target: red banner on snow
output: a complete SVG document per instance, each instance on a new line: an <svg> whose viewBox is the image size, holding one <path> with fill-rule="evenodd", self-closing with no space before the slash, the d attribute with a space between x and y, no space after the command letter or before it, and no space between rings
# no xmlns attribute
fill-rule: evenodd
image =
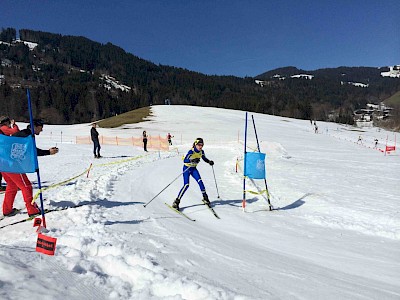
<svg viewBox="0 0 400 300"><path fill-rule="evenodd" d="M41 225L42 219L40 218L35 218L33 223L33 227L36 227Z"/></svg>
<svg viewBox="0 0 400 300"><path fill-rule="evenodd" d="M386 152L395 151L396 147L394 146L386 146Z"/></svg>
<svg viewBox="0 0 400 300"><path fill-rule="evenodd" d="M43 253L47 255L54 255L56 246L56 243L57 239L39 233L38 236L36 248L36 251L39 252Z"/></svg>

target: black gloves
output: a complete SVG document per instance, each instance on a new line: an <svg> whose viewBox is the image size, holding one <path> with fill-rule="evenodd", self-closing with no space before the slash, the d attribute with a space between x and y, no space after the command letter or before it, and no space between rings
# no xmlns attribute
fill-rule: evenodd
<svg viewBox="0 0 400 300"><path fill-rule="evenodd" d="M200 162L200 158L194 158L196 159L192 159L191 162L194 163L198 164Z"/></svg>
<svg viewBox="0 0 400 300"><path fill-rule="evenodd" d="M193 164L198 164L200 162L200 158L193 158L195 159L190 159L190 162ZM214 164L214 163L211 159L209 162L208 160L209 165L213 166Z"/></svg>

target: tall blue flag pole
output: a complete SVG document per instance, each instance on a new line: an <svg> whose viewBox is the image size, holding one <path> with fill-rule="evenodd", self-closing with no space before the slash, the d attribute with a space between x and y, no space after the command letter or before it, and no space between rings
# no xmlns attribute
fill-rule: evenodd
<svg viewBox="0 0 400 300"><path fill-rule="evenodd" d="M269 210L272 211L272 206L270 200L270 196L267 184L266 178L264 176L265 187L266 185L267 197L267 201L269 206ZM256 129L256 127L253 115L252 116L252 120L255 134L257 145L258 151L261 152L260 149L258 137Z"/></svg>
<svg viewBox="0 0 400 300"><path fill-rule="evenodd" d="M30 118L30 126L33 139L34 149L34 157L36 170L38 182L38 185L40 193L41 214L42 216L43 227L46 228L46 224L44 210L43 198L42 193L42 189L40 175L39 167L38 163L36 145L34 127L33 116L32 107L29 88L27 90L28 106Z"/></svg>
<svg viewBox="0 0 400 300"><path fill-rule="evenodd" d="M244 171L245 173L246 167L246 162L247 138L247 127L248 113L246 112L245 122L244 139ZM242 206L243 210L245 210L246 202L246 177L244 173L243 179L243 195Z"/></svg>

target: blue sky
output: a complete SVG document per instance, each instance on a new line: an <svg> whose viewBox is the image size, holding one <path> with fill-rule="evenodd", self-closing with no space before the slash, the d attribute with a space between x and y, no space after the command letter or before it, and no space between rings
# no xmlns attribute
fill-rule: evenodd
<svg viewBox="0 0 400 300"><path fill-rule="evenodd" d="M233 0L195 1L189 0L105 1L101 0L69 1L54 0L40 1L0 0L0 28L12 27L18 30L24 28L68 35L84 36L94 41L105 43L110 42L137 56L158 64L175 66L211 75L255 76L275 68L293 66L306 70L344 66L365 66L376 67L400 64L400 0L394 0L335 0L304 1L288 0L247 0L239 1Z"/></svg>

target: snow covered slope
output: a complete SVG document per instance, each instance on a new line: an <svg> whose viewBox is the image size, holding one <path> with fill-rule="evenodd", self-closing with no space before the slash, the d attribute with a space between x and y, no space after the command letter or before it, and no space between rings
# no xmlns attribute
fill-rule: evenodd
<svg viewBox="0 0 400 300"><path fill-rule="evenodd" d="M151 135L174 134L172 151L163 153L124 146L102 146L103 159L93 160L92 145L73 145L74 135L89 135L90 127L87 123L68 126L46 126L37 141L39 147L46 148L56 145L61 149L57 155L39 158L46 207L50 208L83 205L77 208L47 214L46 218L49 235L58 239L55 257L35 253L36 233L30 222L0 228L0 299L85 299L400 299L400 248L399 177L400 157L398 151L387 156L372 148L376 137L381 149L387 136L394 141L394 134L372 128L360 130L335 124L319 122L320 134L315 134L309 121L254 114L261 150L267 154L266 165L268 186L271 194L271 201L276 210L268 212L264 196L247 193L247 212L241 211L243 175L235 172L236 160L243 158L244 112L221 109L183 106L153 106L150 121L114 129L97 129L102 136L139 136L144 129ZM145 208L145 204L182 173L182 158L197 137L203 137L206 156L215 161L216 183L211 167L202 161L198 167L211 200L221 219L216 219L202 203L199 188L193 180L181 203L184 212L197 220L192 222L175 213L162 203L174 201L183 183L180 177ZM247 181L247 190L265 189L263 180ZM93 167L88 178L84 175L62 185L53 186L82 173L92 162ZM250 117L248 151L257 149ZM20 215L0 221L1 227L24 216ZM24 208L22 198L19 194L14 207ZM360 133L363 137L363 145L355 144ZM35 174L31 178L37 188Z"/></svg>

